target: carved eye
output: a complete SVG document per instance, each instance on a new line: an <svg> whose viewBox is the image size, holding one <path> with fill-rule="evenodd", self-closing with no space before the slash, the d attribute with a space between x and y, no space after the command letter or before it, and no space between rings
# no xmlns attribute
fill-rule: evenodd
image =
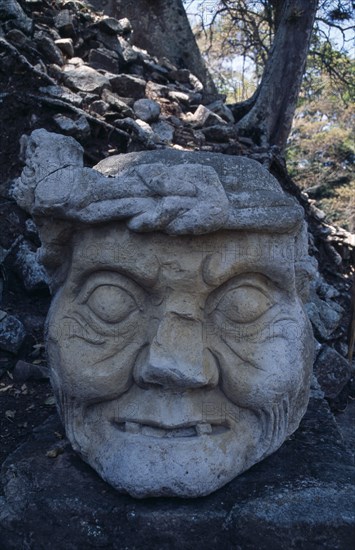
<svg viewBox="0 0 355 550"><path fill-rule="evenodd" d="M244 285L231 290L225 294L218 304L217 309L226 317L231 321L237 323L249 323L255 321L273 305L272 301L262 292L256 288L251 286Z"/></svg>
<svg viewBox="0 0 355 550"><path fill-rule="evenodd" d="M116 323L124 319L133 311L138 308L134 299L127 291L116 285L104 284L105 285L98 286L90 295L86 302L92 311L102 320L108 323Z"/></svg>

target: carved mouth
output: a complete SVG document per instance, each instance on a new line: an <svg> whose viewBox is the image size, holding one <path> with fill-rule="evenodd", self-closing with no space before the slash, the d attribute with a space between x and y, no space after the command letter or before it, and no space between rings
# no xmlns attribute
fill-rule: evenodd
<svg viewBox="0 0 355 550"><path fill-rule="evenodd" d="M207 423L198 423L194 425L169 428L163 428L138 422L133 422L129 421L125 422L119 422L115 421L114 423L119 431L133 434L159 438L190 438L205 435L213 436L222 434L230 429L224 425L215 425Z"/></svg>

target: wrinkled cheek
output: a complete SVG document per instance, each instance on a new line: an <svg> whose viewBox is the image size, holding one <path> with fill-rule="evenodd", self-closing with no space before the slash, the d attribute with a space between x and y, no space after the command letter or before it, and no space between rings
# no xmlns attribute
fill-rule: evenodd
<svg viewBox="0 0 355 550"><path fill-rule="evenodd" d="M294 342L281 336L277 336L261 343L229 342L220 342L218 348L218 355L221 368L221 385L226 396L235 404L247 408L264 408L278 402L285 395L291 396L296 393L304 383L304 372L306 367L302 342Z"/></svg>
<svg viewBox="0 0 355 550"><path fill-rule="evenodd" d="M112 338L108 338L95 345L87 342L82 338L75 336L59 337L49 331L47 349L49 365L52 371L52 378L54 389L67 397L88 403L98 401L115 398L125 392L131 386L133 369L138 354L144 345L144 339L137 334L133 341L129 340L123 343Z"/></svg>

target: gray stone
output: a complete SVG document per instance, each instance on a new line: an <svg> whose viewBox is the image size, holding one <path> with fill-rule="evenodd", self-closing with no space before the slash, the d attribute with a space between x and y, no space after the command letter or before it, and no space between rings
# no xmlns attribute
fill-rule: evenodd
<svg viewBox="0 0 355 550"><path fill-rule="evenodd" d="M83 98L78 94L74 93L68 88L64 86L60 86L50 85L51 86L41 87L38 89L43 93L52 97L62 99L74 105L74 106L81 107L83 103Z"/></svg>
<svg viewBox="0 0 355 550"><path fill-rule="evenodd" d="M187 117L187 121L191 123L195 128L200 128L208 126L212 126L218 124L226 124L226 122L218 115L214 113L202 105L199 105L194 114Z"/></svg>
<svg viewBox="0 0 355 550"><path fill-rule="evenodd" d="M156 135L159 142L163 143L168 144L172 142L174 137L174 126L168 122L163 120L160 121L155 123L151 124L152 129Z"/></svg>
<svg viewBox="0 0 355 550"><path fill-rule="evenodd" d="M25 338L26 334L26 330L21 321L14 316L6 313L5 311L0 310L0 349L13 353L17 353L19 350Z"/></svg>
<svg viewBox="0 0 355 550"><path fill-rule="evenodd" d="M77 118L73 119L67 116L60 114L58 114L53 117L53 119L62 132L68 135L74 136L78 138L84 138L89 136L91 132L89 123L84 115L82 115Z"/></svg>
<svg viewBox="0 0 355 550"><path fill-rule="evenodd" d="M90 111L91 111L98 114L102 116L104 116L106 112L107 112L109 108L109 104L102 100L97 100L90 104Z"/></svg>
<svg viewBox="0 0 355 550"><path fill-rule="evenodd" d="M324 344L317 358L314 366L314 370L322 390L327 398L334 399L338 396L345 385L349 380L351 376L351 367L348 361L334 349Z"/></svg>
<svg viewBox="0 0 355 550"><path fill-rule="evenodd" d="M327 340L339 325L344 313L343 309L337 302L321 300L315 293L312 293L312 302L307 303L305 307L315 332L316 337L320 338L322 341Z"/></svg>
<svg viewBox="0 0 355 550"><path fill-rule="evenodd" d="M89 50L89 65L96 69L102 69L112 73L118 73L120 68L118 55L110 50L103 48Z"/></svg>
<svg viewBox="0 0 355 550"><path fill-rule="evenodd" d="M70 58L74 57L74 51L73 40L70 38L63 38L55 40L55 43L66 56Z"/></svg>
<svg viewBox="0 0 355 550"><path fill-rule="evenodd" d="M58 15L54 18L54 22L55 26L58 30L61 36L66 37L71 37L75 36L75 30L73 21L74 21L73 15L71 13L68 9L65 9L60 11Z"/></svg>
<svg viewBox="0 0 355 550"><path fill-rule="evenodd" d="M207 140L219 142L224 142L237 137L237 130L229 125L216 124L202 129L203 133Z"/></svg>
<svg viewBox="0 0 355 550"><path fill-rule="evenodd" d="M109 50L113 53L119 56L120 59L123 59L122 49L119 38L118 36L114 36L105 32L97 31L96 34L96 38L99 43L104 47Z"/></svg>
<svg viewBox="0 0 355 550"><path fill-rule="evenodd" d="M122 55L124 62L128 65L136 62L139 58L139 54L138 52L135 48L131 46L129 42L122 37L118 37L119 42L122 50Z"/></svg>
<svg viewBox="0 0 355 550"><path fill-rule="evenodd" d="M111 108L120 113L123 118L127 117L132 118L134 115L133 111L126 102L119 98L113 93L105 89L102 94L102 99L109 104Z"/></svg>
<svg viewBox="0 0 355 550"><path fill-rule="evenodd" d="M6 39L16 46L19 47L23 47L27 44L29 40L26 36L21 30L17 29L11 29L6 35Z"/></svg>
<svg viewBox="0 0 355 550"><path fill-rule="evenodd" d="M30 218L27 219L25 224L26 230L26 235L31 238L38 238L38 232L37 227L33 220Z"/></svg>
<svg viewBox="0 0 355 550"><path fill-rule="evenodd" d="M142 548L173 550L200 548L211 550L218 548L253 550L282 550L286 548L334 550L352 549L355 532L355 473L351 456L345 449L335 422L323 399L311 399L308 411L296 433L277 452L212 495L191 501L166 498L139 500L118 494L81 461L65 441L58 439L57 435L63 434L63 428L55 416L34 431L32 438L8 457L2 471L4 496L0 502L0 539L4 550L25 549L28 539L35 548L48 548L48 540L52 550L106 547L115 550Z"/></svg>
<svg viewBox="0 0 355 550"><path fill-rule="evenodd" d="M0 4L0 21L6 21L11 24L12 21L15 26L23 31L27 34L31 33L33 25L32 21L25 13L19 3L15 0L3 0Z"/></svg>
<svg viewBox="0 0 355 550"><path fill-rule="evenodd" d="M52 39L47 36L45 32L39 31L40 32L35 32L34 37L35 43L38 49L46 59L52 63L54 63L61 67L64 63L64 59L61 50L55 43Z"/></svg>
<svg viewBox="0 0 355 550"><path fill-rule="evenodd" d="M94 69L84 64L75 66L69 64L64 67L63 77L66 84L70 87L84 92L95 93L100 93L105 88L110 88L110 80L105 76Z"/></svg>
<svg viewBox="0 0 355 550"><path fill-rule="evenodd" d="M125 97L131 97L137 99L143 98L145 94L146 81L136 76L123 74L115 75L108 77L113 91L119 95Z"/></svg>
<svg viewBox="0 0 355 550"><path fill-rule="evenodd" d="M15 382L24 382L31 379L34 380L45 380L49 379L49 371L48 367L43 366L26 362L22 360L18 360L14 368L11 373L12 377Z"/></svg>
<svg viewBox="0 0 355 550"><path fill-rule="evenodd" d="M14 264L15 269L20 276L25 286L26 290L30 292L39 289L48 288L48 277L43 267L39 262L37 253L33 246L24 240L19 243L16 253L16 258Z"/></svg>
<svg viewBox="0 0 355 550"><path fill-rule="evenodd" d="M230 108L226 106L224 102L221 100L217 100L212 103L208 105L207 106L208 109L217 114L224 120L227 122L234 124L235 120L232 112Z"/></svg>
<svg viewBox="0 0 355 550"><path fill-rule="evenodd" d="M138 118L148 123L156 121L159 117L160 113L160 108L159 104L154 101L149 99L144 98L136 101L133 106L134 111L137 117Z"/></svg>
<svg viewBox="0 0 355 550"><path fill-rule="evenodd" d="M123 20L119 21L116 19L112 17L103 17L97 24L98 27L104 31L114 35L121 34L123 33L127 25L120 22L124 22L129 20ZM128 21L129 27L130 25ZM131 26L130 29L131 31Z"/></svg>
<svg viewBox="0 0 355 550"><path fill-rule="evenodd" d="M190 102L190 96L188 93L174 90L172 90L168 92L168 97L174 100L176 100L182 103L187 104Z"/></svg>

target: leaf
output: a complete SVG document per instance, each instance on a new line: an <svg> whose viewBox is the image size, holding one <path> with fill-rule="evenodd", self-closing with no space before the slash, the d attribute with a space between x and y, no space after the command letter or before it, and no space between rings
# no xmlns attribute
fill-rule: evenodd
<svg viewBox="0 0 355 550"><path fill-rule="evenodd" d="M11 385L8 385L4 387L0 388L0 392L4 392L12 388L13 387L12 383Z"/></svg>
<svg viewBox="0 0 355 550"><path fill-rule="evenodd" d="M5 413L5 417L10 420L14 419L16 414L16 411L14 410L6 410Z"/></svg>

